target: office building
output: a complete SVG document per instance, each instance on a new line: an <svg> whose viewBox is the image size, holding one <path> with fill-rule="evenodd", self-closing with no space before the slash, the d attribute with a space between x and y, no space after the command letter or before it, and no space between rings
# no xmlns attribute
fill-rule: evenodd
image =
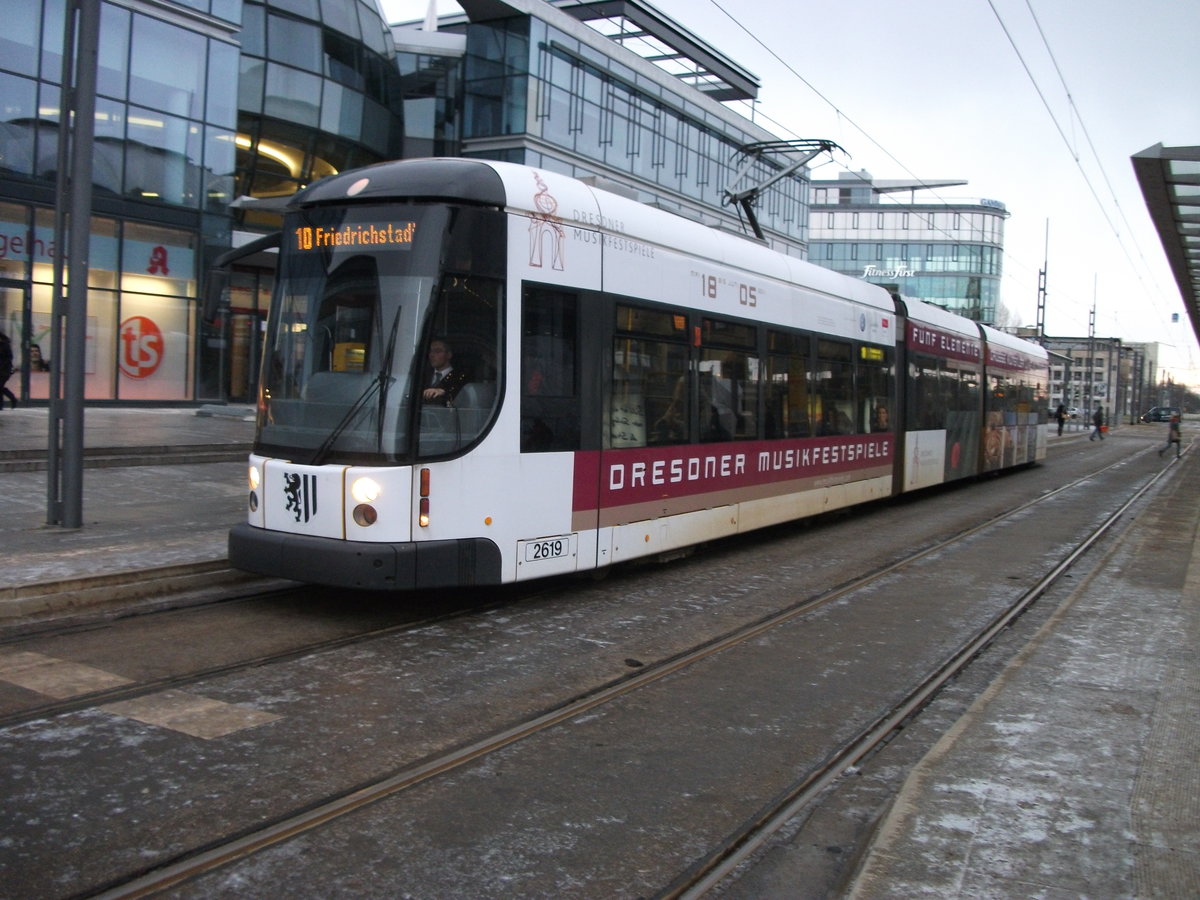
<svg viewBox="0 0 1200 900"><path fill-rule="evenodd" d="M842 173L837 180L813 180L811 187L809 260L987 324L998 324L1005 219L1009 216L1003 202L985 199L956 199L942 196L946 189L967 185L963 180L881 180L864 171Z"/></svg>
<svg viewBox="0 0 1200 900"><path fill-rule="evenodd" d="M79 149L92 163L84 392L88 403L250 401L255 397L262 324L270 303L274 266L266 254L240 261L215 316L204 315L205 276L215 257L278 226L280 207L295 191L326 175L391 158L455 154L525 163L587 179L710 225L745 232L738 208L724 204L724 193L745 161L743 188L782 170L796 155L743 153L741 148L777 139L729 104L754 101L759 86L753 74L639 0L461 0L464 13L433 23L388 26L376 0L75 0L99 11L93 140ZM77 156L61 146L64 29L68 0L0 0L6 27L0 35L0 324L15 341L19 371L8 383L24 400L45 401L57 366L51 332L57 267L66 265L56 218L58 176ZM809 181L802 166L761 194L754 208L767 244L801 258L807 251Z"/></svg>

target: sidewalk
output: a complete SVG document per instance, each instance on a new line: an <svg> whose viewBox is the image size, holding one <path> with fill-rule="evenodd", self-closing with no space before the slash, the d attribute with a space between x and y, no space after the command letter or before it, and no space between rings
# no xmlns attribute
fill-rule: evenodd
<svg viewBox="0 0 1200 900"><path fill-rule="evenodd" d="M1200 670L1195 652L1200 640L1200 458L1190 451L1158 500L1140 516L1103 563L1101 575L1080 585L1023 651L913 771L877 831L845 896L851 900L883 898L1154 898L1200 898Z"/></svg>
<svg viewBox="0 0 1200 900"><path fill-rule="evenodd" d="M147 450L162 457L162 465L127 464L108 468L83 468L82 529L48 525L47 472L42 468L26 471L0 471L5 513L0 522L6 564L0 572L0 625L21 617L83 607L101 588L114 595L115 586L141 579L151 570L180 574L225 567L227 530L244 516L246 459L253 437L252 410L247 407L212 406L195 408L86 408L84 415L84 454L115 448L125 453ZM44 460L49 428L46 407L0 411L0 462ZM191 458L205 458L205 451L219 452L226 462L186 462Z"/></svg>

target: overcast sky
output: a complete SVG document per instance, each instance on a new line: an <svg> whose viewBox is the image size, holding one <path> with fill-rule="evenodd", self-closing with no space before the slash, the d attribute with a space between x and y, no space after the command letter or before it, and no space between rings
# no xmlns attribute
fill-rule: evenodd
<svg viewBox="0 0 1200 900"><path fill-rule="evenodd" d="M1047 266L1047 332L1052 335L1086 335L1094 301L1097 336L1163 343L1163 361L1176 380L1200 386L1200 350L1131 168L1130 156L1155 144L1200 146L1200 87L1195 60L1200 41L1200 1L1182 0L843 0L836 4L782 0L649 0L653 5L760 78L760 123L781 136L832 139L848 152L813 170L816 178L836 178L839 171L865 169L877 178L966 179L968 186L917 193L930 199L985 198L1002 201L1008 210L1001 300L1016 324L1036 324L1039 269ZM423 18L429 0L382 0L392 22ZM458 11L453 0L437 0L439 11Z"/></svg>

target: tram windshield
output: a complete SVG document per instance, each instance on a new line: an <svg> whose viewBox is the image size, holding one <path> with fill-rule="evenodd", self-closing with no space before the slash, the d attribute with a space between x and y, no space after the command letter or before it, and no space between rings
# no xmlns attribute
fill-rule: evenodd
<svg viewBox="0 0 1200 900"><path fill-rule="evenodd" d="M279 272L265 344L256 448L259 453L287 456L299 463L391 464L455 453L475 441L488 427L496 405L500 350L504 216L494 211L442 205L320 207L289 215L285 221Z"/></svg>

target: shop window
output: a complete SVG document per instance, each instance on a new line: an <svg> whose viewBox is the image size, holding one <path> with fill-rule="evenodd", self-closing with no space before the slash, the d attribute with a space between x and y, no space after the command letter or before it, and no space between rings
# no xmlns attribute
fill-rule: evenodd
<svg viewBox="0 0 1200 900"><path fill-rule="evenodd" d="M266 91L263 106L264 114L300 125L317 127L319 123L319 109L321 93L321 79L317 75L274 63L268 63L266 75Z"/></svg>
<svg viewBox="0 0 1200 900"><path fill-rule="evenodd" d="M101 25L98 50L97 93L118 99L125 99L127 95L127 85L131 12L111 4L101 4Z"/></svg>
<svg viewBox="0 0 1200 900"><path fill-rule="evenodd" d="M227 128L235 128L237 116L237 87L230 77L230 73L237 70L239 63L239 49L234 45L210 39L209 44L208 73L208 82L206 96L206 118L208 122Z"/></svg>
<svg viewBox="0 0 1200 900"><path fill-rule="evenodd" d="M320 72L322 68L322 40L321 29L314 25L279 16L269 14L267 18L267 55L269 59L312 72Z"/></svg>
<svg viewBox="0 0 1200 900"><path fill-rule="evenodd" d="M31 15L26 3L15 1L3 4L5 12L9 13L5 18L5 26L0 32L0 68L29 75L37 75L37 51L39 44L38 30L39 23L36 15Z"/></svg>
<svg viewBox="0 0 1200 900"><path fill-rule="evenodd" d="M121 289L153 294L196 297L195 267L195 236L190 233L159 227L127 223L124 230L121 261Z"/></svg>
<svg viewBox="0 0 1200 900"><path fill-rule="evenodd" d="M204 36L140 15L134 15L130 56L129 100L148 108L194 119L203 118L202 92L205 82L207 45Z"/></svg>
<svg viewBox="0 0 1200 900"><path fill-rule="evenodd" d="M36 105L36 84L32 80L0 72L0 95L3 99L4 120L0 132L0 171L7 171L27 175L35 174L33 131L27 123L37 122Z"/></svg>

